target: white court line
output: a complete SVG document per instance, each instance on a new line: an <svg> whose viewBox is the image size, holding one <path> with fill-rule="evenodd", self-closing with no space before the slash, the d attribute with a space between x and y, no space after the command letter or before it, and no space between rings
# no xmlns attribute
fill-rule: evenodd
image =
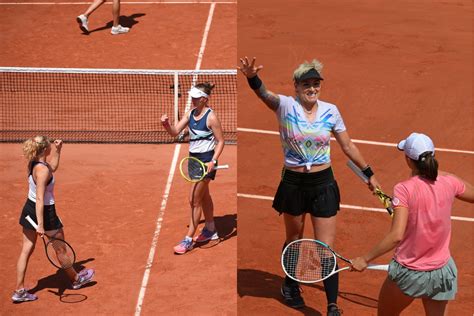
<svg viewBox="0 0 474 316"><path fill-rule="evenodd" d="M218 2L208 1L188 1L190 2L182 1L154 1L146 2L148 1L131 2L127 1L125 2L121 2L121 4L132 5L136 4L140 5L147 4L237 4L237 2L227 1ZM0 2L0 5L91 5L92 1L90 2ZM111 5L113 2L106 2L106 4Z"/></svg>
<svg viewBox="0 0 474 316"><path fill-rule="evenodd" d="M366 211L377 212L387 213L386 209L382 208L375 208L359 206L344 204L340 204L340 208L351 209ZM273 197L269 196L256 195L240 193L236 193L238 197L263 200L273 201ZM454 220L459 221L474 222L474 218L468 217L451 216L451 219Z"/></svg>
<svg viewBox="0 0 474 316"><path fill-rule="evenodd" d="M398 145L395 143L380 142L374 141L362 140L354 139L350 139L355 143L368 144L373 145L391 147L395 147ZM279 132L275 131L263 130L258 129L242 128L237 128L237 131L261 134L278 135L279 137ZM445 152L461 153L468 154L474 154L474 151L462 150L453 149L441 148L435 148L436 151ZM335 138L331 137L331 141L335 141Z"/></svg>
<svg viewBox="0 0 474 316"><path fill-rule="evenodd" d="M176 170L177 162L181 148L181 144L176 144L173 159L165 190L163 197L161 206L156 225L156 228L153 237L149 254L145 268L144 274L139 294L135 311L135 316L140 316L144 299L151 270L153 263L156 248L160 232L169 195L173 178ZM212 3L209 12L198 57L196 64L195 70L199 70L202 62L206 45L209 30L211 25L216 3Z"/></svg>

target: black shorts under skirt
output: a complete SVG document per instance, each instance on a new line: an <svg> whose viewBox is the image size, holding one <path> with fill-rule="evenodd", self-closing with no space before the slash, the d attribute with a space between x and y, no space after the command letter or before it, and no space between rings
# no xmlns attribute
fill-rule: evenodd
<svg viewBox="0 0 474 316"><path fill-rule="evenodd" d="M210 162L212 159L214 154L214 150L211 151L202 153L189 153L191 157L194 157L200 160L205 163ZM212 180L214 180L216 175L217 170L213 170L213 171L205 175L204 179L208 178Z"/></svg>
<svg viewBox="0 0 474 316"><path fill-rule="evenodd" d="M55 204L52 205L45 205L44 208L43 219L44 227L45 231L61 229L63 225L56 213ZM35 223L38 223L36 215L36 208L35 210L36 203L28 199L27 200L22 211L19 221L20 225L27 229L36 230L31 225L26 219L26 216L29 215Z"/></svg>
<svg viewBox="0 0 474 316"><path fill-rule="evenodd" d="M282 178L273 201L273 208L280 213L286 213L294 216L298 216L309 212L312 216L328 218L336 215L340 207L340 195L338 186L333 174L331 167L318 172L308 173L302 173L284 169L283 171Z"/></svg>

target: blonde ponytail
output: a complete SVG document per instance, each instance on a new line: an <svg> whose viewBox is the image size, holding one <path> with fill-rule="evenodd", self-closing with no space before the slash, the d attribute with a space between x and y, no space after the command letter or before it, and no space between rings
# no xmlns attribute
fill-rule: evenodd
<svg viewBox="0 0 474 316"><path fill-rule="evenodd" d="M45 152L50 145L51 144L50 139L44 136L36 136L27 140L23 143L23 153L26 159L30 162L37 159L40 156Z"/></svg>

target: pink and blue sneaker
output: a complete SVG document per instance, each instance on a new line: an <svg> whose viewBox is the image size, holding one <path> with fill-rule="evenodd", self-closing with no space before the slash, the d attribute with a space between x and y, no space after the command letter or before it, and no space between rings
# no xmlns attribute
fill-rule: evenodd
<svg viewBox="0 0 474 316"><path fill-rule="evenodd" d="M212 231L207 229L207 227L204 227L199 235L199 236L196 237L195 241L198 243L207 242L205 241L213 240L217 240L219 237L217 233L217 231Z"/></svg>
<svg viewBox="0 0 474 316"><path fill-rule="evenodd" d="M184 254L189 251L192 250L193 246L193 240L190 238L184 238L179 244L173 248L175 253L178 254Z"/></svg>

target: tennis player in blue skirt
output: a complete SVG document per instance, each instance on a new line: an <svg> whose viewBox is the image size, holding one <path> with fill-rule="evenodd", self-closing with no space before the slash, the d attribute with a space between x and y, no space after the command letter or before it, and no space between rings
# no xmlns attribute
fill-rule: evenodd
<svg viewBox="0 0 474 316"><path fill-rule="evenodd" d="M167 114L162 116L161 121L164 127L171 136L175 137L180 134L185 127L188 127L190 136L189 149L189 155L195 157L203 162L207 165L208 170L212 170L217 164L224 147L224 139L221 124L214 111L209 107L208 102L214 86L213 84L207 82L205 83L200 83L191 89L189 93L192 99L193 109L187 112L184 116L175 126L171 126ZM204 179L194 184L190 193L189 202L192 209L192 214L187 234L181 242L173 248L176 254L183 254L189 251L193 248L193 238L201 217L201 213L204 213L205 222L205 226L195 240L196 242L200 243L219 238L215 225L213 216L214 208L209 189L209 182L215 178L216 172L215 170L205 175Z"/></svg>

